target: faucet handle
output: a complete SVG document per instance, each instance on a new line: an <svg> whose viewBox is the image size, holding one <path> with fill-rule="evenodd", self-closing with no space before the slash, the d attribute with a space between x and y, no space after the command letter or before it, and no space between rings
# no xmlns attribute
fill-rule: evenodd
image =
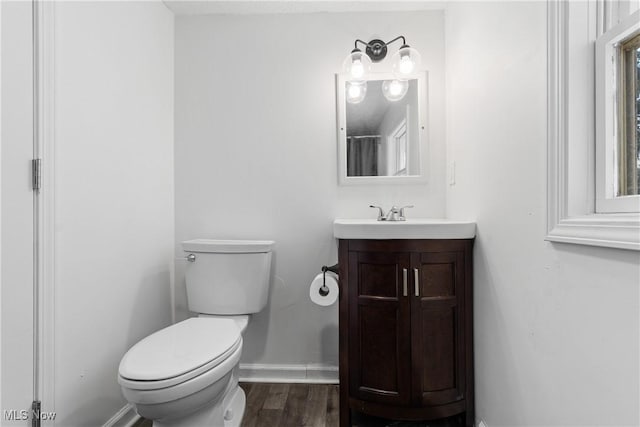
<svg viewBox="0 0 640 427"><path fill-rule="evenodd" d="M398 220L402 221L406 220L404 213L404 209L407 208L412 208L415 206L413 205L408 205L401 207L399 210L399 216Z"/></svg>
<svg viewBox="0 0 640 427"><path fill-rule="evenodd" d="M377 208L378 210L378 215L377 219L378 221L382 221L386 220L386 218L383 209L379 206L370 205L369 207L372 208Z"/></svg>

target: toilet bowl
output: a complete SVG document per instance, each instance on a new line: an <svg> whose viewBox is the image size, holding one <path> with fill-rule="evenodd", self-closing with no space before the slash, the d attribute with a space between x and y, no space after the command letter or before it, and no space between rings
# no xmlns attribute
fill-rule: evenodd
<svg viewBox="0 0 640 427"><path fill-rule="evenodd" d="M189 253L186 274L188 306L191 311L198 313L198 317L190 318L154 333L137 343L124 355L119 366L118 379L123 395L142 417L153 420L153 427L193 427L197 426L236 427L241 425L246 403L245 394L238 384L238 372L243 343L242 335L248 324L249 314L258 312L265 307L271 261L272 241L226 241L198 239L183 243L183 249Z"/></svg>
<svg viewBox="0 0 640 427"><path fill-rule="evenodd" d="M154 420L156 426L194 425L195 418L211 420L207 425L224 426L238 426L241 421L245 397L237 382L237 370L242 349L242 339L236 320L222 317L200 317L188 319L150 335L130 349L121 361L118 379L124 396L142 417ZM220 398L233 393L235 400L224 405ZM232 408L232 403L243 407Z"/></svg>

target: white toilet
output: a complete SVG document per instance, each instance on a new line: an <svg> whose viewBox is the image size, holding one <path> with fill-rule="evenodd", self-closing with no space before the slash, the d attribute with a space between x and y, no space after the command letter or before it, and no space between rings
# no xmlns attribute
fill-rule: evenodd
<svg viewBox="0 0 640 427"><path fill-rule="evenodd" d="M154 427L200 426L233 427L241 425L246 399L243 391L238 385L238 368L242 347L242 335L248 323L249 314L262 311L267 301L273 241L242 241L197 239L182 242L183 249L187 254L186 278L188 306L191 311L199 314L197 318L190 318L152 334L134 345L125 355L120 363L118 379L124 396L142 417L153 420Z"/></svg>

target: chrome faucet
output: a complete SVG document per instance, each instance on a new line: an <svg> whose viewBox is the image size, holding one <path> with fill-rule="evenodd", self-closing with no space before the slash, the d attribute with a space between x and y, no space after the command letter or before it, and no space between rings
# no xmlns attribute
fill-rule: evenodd
<svg viewBox="0 0 640 427"><path fill-rule="evenodd" d="M404 213L404 209L408 208L412 208L415 206L411 205L404 206L399 208L395 206L392 207L386 215L383 209L379 206L370 205L369 208L378 208L378 214L377 221L405 221L406 219Z"/></svg>
<svg viewBox="0 0 640 427"><path fill-rule="evenodd" d="M385 213L384 213L383 209L379 206L370 205L369 207L372 208L377 208L378 210L378 215L377 220L380 221L385 221L386 219Z"/></svg>

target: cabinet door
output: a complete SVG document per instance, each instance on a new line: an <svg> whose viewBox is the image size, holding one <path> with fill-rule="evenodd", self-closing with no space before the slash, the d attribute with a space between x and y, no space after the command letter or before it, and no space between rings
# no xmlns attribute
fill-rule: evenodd
<svg viewBox="0 0 640 427"><path fill-rule="evenodd" d="M389 404L406 405L410 403L410 330L409 297L404 295L405 271L407 276L407 288L410 257L407 253L349 252L349 282L348 286L349 314L349 359L351 396L368 401Z"/></svg>
<svg viewBox="0 0 640 427"><path fill-rule="evenodd" d="M464 279L464 252L424 252L412 254L412 278L413 290L411 300L413 381L412 386L413 404L421 406L432 405L439 405L463 399L465 386L464 365Z"/></svg>

